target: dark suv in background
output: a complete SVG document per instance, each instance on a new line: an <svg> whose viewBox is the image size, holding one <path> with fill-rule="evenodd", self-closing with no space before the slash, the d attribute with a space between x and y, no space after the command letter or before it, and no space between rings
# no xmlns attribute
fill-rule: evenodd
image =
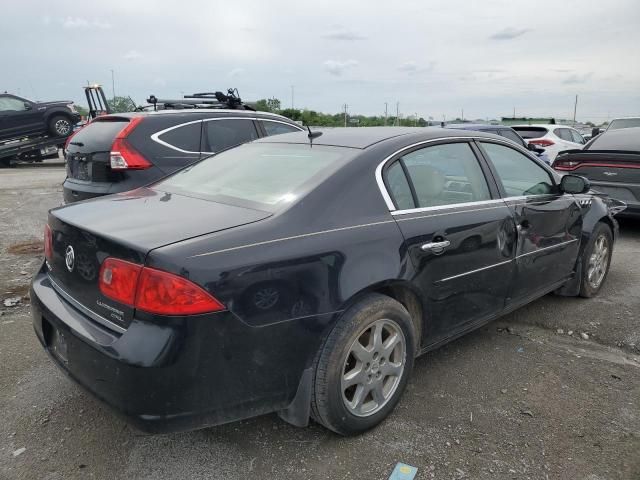
<svg viewBox="0 0 640 480"><path fill-rule="evenodd" d="M73 127L81 118L70 100L46 102L34 102L15 95L5 93L0 95L0 141L34 135L49 134L55 137L66 137L72 133Z"/></svg>
<svg viewBox="0 0 640 480"><path fill-rule="evenodd" d="M69 203L94 197L131 190L153 182L205 157L229 148L261 137L303 130L297 123L279 115L243 109L162 109L155 111L115 114L98 117L71 137L66 146L67 177L63 185L65 203Z"/></svg>

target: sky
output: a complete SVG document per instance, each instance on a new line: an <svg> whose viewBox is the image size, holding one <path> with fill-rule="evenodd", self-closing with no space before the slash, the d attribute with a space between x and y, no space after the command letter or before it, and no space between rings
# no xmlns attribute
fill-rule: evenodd
<svg viewBox="0 0 640 480"><path fill-rule="evenodd" d="M177 1L105 0L98 2L59 0L54 2L23 0L2 8L0 19L0 90L39 100L69 99L85 105L82 84L100 82L111 97L113 69L116 95L129 95L140 104L151 94L169 99L197 91L213 91L236 87L244 100L277 97L284 107L306 108L327 113L341 112L345 103L350 114L384 115L386 102L390 116L395 113L398 102L401 115L436 119L463 117L471 119L518 115L572 118L576 94L578 98L577 120L600 122L612 117L640 115L640 0L566 0L560 1L482 0L309 1L261 0L185 0Z"/></svg>

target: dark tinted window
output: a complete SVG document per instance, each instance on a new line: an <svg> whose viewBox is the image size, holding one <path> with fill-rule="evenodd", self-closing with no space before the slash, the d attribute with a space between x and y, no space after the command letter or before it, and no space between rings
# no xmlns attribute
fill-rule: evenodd
<svg viewBox="0 0 640 480"><path fill-rule="evenodd" d="M407 154L402 157L417 196L419 207L425 207L454 204L459 203L486 200L491 198L486 180L475 155L467 143L453 143L427 147Z"/></svg>
<svg viewBox="0 0 640 480"><path fill-rule="evenodd" d="M287 124L283 123L268 121L264 121L262 122L268 136L294 132L300 131L299 129Z"/></svg>
<svg viewBox="0 0 640 480"><path fill-rule="evenodd" d="M415 208L415 206L409 184L401 164L397 161L386 171L386 179L389 190L397 209L401 209L402 210Z"/></svg>
<svg viewBox="0 0 640 480"><path fill-rule="evenodd" d="M238 145L259 138L252 120L246 119L224 119L222 120L215 120L204 122L206 130L207 151L215 153L230 147Z"/></svg>
<svg viewBox="0 0 640 480"><path fill-rule="evenodd" d="M613 131L608 131L598 136L591 140L586 148L589 150L616 150L640 152L640 128L629 128L627 129L621 129Z"/></svg>
<svg viewBox="0 0 640 480"><path fill-rule="evenodd" d="M159 136L158 139L180 149L191 152L200 152L200 142L202 122L196 122L174 128Z"/></svg>
<svg viewBox="0 0 640 480"><path fill-rule="evenodd" d="M512 128L523 138L527 139L538 138L542 137L548 133L548 129L543 127L533 127L523 126L519 127L517 126Z"/></svg>
<svg viewBox="0 0 640 480"><path fill-rule="evenodd" d="M99 152L106 151L110 151L114 139L119 132L126 127L129 122L128 119L121 118L119 119L106 121L102 120L94 120L75 134L71 140L69 149L72 149L77 146L81 148L85 151ZM77 144L83 144L82 146Z"/></svg>
<svg viewBox="0 0 640 480"><path fill-rule="evenodd" d="M500 135L512 141L521 146L524 146L524 143L521 137L513 131L509 129L503 129L499 131Z"/></svg>
<svg viewBox="0 0 640 480"><path fill-rule="evenodd" d="M530 158L512 148L506 146L490 143L483 142L482 145L491 160L504 187L508 196L536 195L553 193L554 189L550 174L543 168L537 164Z"/></svg>

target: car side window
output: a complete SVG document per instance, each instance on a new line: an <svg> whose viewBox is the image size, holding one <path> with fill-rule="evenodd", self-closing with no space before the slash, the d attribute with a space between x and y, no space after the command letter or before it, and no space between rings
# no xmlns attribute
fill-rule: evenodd
<svg viewBox="0 0 640 480"><path fill-rule="evenodd" d="M15 98L9 97L0 97L0 111L22 111L26 110L24 102Z"/></svg>
<svg viewBox="0 0 640 480"><path fill-rule="evenodd" d="M241 144L259 138L253 121L249 119L224 119L205 122L206 134L206 144L205 148L207 152L218 152L227 148Z"/></svg>
<svg viewBox="0 0 640 480"><path fill-rule="evenodd" d="M200 152L200 142L202 122L196 122L174 128L157 137L158 139L171 145L179 149L190 152Z"/></svg>
<svg viewBox="0 0 640 480"><path fill-rule="evenodd" d="M468 143L451 143L426 147L404 155L401 160L404 164L416 195L418 207L425 207L449 205L460 203L487 200L491 198L488 184L477 159L473 151Z"/></svg>
<svg viewBox="0 0 640 480"><path fill-rule="evenodd" d="M572 142L574 141L571 135L571 131L569 129L565 128L559 128L554 131L554 132L558 137L564 140Z"/></svg>
<svg viewBox="0 0 640 480"><path fill-rule="evenodd" d="M499 134L504 137L512 141L521 146L524 146L524 143L521 137L511 130L507 129L502 129L504 130L500 130Z"/></svg>
<svg viewBox="0 0 640 480"><path fill-rule="evenodd" d="M573 139L572 141L576 143L583 144L585 143L584 138L578 132L573 130L569 130L570 134L572 135Z"/></svg>
<svg viewBox="0 0 640 480"><path fill-rule="evenodd" d="M502 145L485 142L480 143L494 166L500 180L506 192L507 196L519 196L553 194L556 190L550 174L533 160L512 148Z"/></svg>
<svg viewBox="0 0 640 480"><path fill-rule="evenodd" d="M265 129L267 136L277 135L279 134L290 133L300 131L299 129L287 124L278 122L263 120L262 123Z"/></svg>
<svg viewBox="0 0 640 480"><path fill-rule="evenodd" d="M397 209L402 210L415 208L415 204L413 199L412 192L400 161L396 161L386 170L386 182L395 205Z"/></svg>

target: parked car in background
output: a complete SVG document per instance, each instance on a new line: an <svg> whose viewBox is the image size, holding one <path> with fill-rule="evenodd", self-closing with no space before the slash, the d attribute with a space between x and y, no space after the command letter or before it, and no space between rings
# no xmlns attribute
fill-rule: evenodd
<svg viewBox="0 0 640 480"><path fill-rule="evenodd" d="M559 151L570 150L581 149L586 142L580 133L576 130L567 126L548 124L536 124L532 125L518 125L511 127L530 144L543 147L552 165Z"/></svg>
<svg viewBox="0 0 640 480"><path fill-rule="evenodd" d="M631 128L640 127L640 117L626 117L624 118L618 118L611 120L605 131L622 129L627 128Z"/></svg>
<svg viewBox="0 0 640 480"><path fill-rule="evenodd" d="M0 95L0 142L34 135L42 135L46 134L56 137L67 137L72 133L73 127L81 118L80 114L76 111L72 101L34 102L15 95L5 93Z"/></svg>
<svg viewBox="0 0 640 480"><path fill-rule="evenodd" d="M557 157L554 167L558 172L568 172L582 175L589 179L594 190L606 193L611 197L626 203L628 207L619 215L640 217L640 126L609 130L596 137L581 150L564 152Z"/></svg>
<svg viewBox="0 0 640 480"><path fill-rule="evenodd" d="M549 166L551 162L544 148L528 142L521 137L515 130L510 127L501 125L477 124L464 124L451 124L446 126L446 128L459 129L474 131L480 131L499 135L512 141L518 145L532 151L541 160Z"/></svg>
<svg viewBox="0 0 640 480"><path fill-rule="evenodd" d="M153 432L194 429L273 412L294 425L306 426L311 418L342 435L360 434L382 422L397 405L411 374L414 358L548 293L588 297L597 295L607 276L618 227L605 198L590 194L587 180L575 175L559 176L527 150L502 137L479 132L432 128L371 127L331 129L325 132L302 132L266 137L214 155L148 187L50 210L45 233L45 261L33 280L30 295L35 335L60 369L142 429ZM173 117L176 113L145 117L138 129L145 138L152 129L143 127L147 119ZM276 129L288 124L253 114L257 120ZM220 121L192 120L204 128Z"/></svg>
<svg viewBox="0 0 640 480"><path fill-rule="evenodd" d="M63 185L64 201L69 203L94 197L131 190L155 181L205 157L245 142L266 136L303 130L300 126L283 116L239 108L235 109L171 109L99 116L75 133L68 141L66 148L67 177Z"/></svg>

